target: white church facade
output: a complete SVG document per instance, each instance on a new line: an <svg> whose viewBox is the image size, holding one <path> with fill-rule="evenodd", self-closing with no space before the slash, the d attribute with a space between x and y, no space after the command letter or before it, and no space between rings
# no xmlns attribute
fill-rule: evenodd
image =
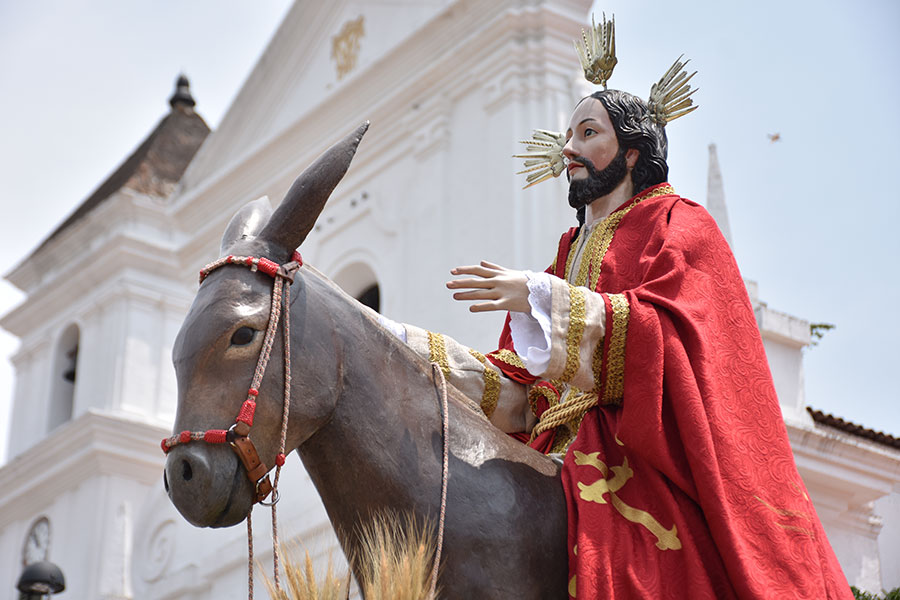
<svg viewBox="0 0 900 600"><path fill-rule="evenodd" d="M207 600L243 596L246 584L246 531L242 526L221 530L193 529L174 509L163 490L161 439L171 434L177 391L170 350L196 290L198 269L218 257L220 236L232 215L247 202L265 195L277 203L295 178L319 153L367 118L372 124L351 167L301 249L305 260L392 319L446 333L475 348L493 349L503 321L499 315L474 317L451 299L443 286L450 267L488 257L506 265L535 268L544 266L573 217L558 185L544 184L525 191L510 165L496 166L537 123L562 123L582 92L573 66L571 41L589 19L589 0L391 0L346 0L338 2L296 2L215 132L210 132L195 110L186 79L178 84L169 113L133 155L30 255L5 276L28 297L0 321L22 343L13 360L16 376L7 463L0 468L0 600L17 597L13 585L27 562L44 558L62 567L68 587L58 598ZM811 343L809 322L767 307L753 282L747 282L798 466L850 584L873 591L900 587L900 441L807 409L803 388L803 349ZM320 559L340 552L317 494L296 455L289 457L281 478L280 529ZM715 152L711 149L708 207L727 234L724 193ZM256 507L254 525L257 558L271 564L267 508ZM508 58L541 55L541 61Z"/></svg>

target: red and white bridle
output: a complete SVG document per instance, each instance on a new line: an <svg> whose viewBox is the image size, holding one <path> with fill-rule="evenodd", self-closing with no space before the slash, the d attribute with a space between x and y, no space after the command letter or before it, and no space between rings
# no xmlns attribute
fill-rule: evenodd
<svg viewBox="0 0 900 600"><path fill-rule="evenodd" d="M279 590L277 535L275 504L278 500L278 484L281 468L285 462L285 448L290 402L291 377L290 360L290 285L293 281L294 274L303 264L301 254L295 250L289 262L281 265L265 257L237 256L230 255L220 258L201 269L198 282L202 284L206 277L217 268L228 265L241 265L266 274L274 279L270 314L263 343L249 390L233 425L228 430L214 429L203 431L183 431L161 441L161 448L166 455L174 446L201 441L214 444L229 443L246 469L247 476L254 485L255 495L254 503L262 503L272 507L273 519L275 586ZM284 384L283 407L279 450L276 456L274 483L269 481L269 469L261 460L255 446L249 436L253 421L259 389L268 363L282 311L284 315L283 339L284 355ZM249 597L252 598L252 564L253 560L251 519L247 514L249 549ZM273 496L270 503L263 502L271 492Z"/></svg>

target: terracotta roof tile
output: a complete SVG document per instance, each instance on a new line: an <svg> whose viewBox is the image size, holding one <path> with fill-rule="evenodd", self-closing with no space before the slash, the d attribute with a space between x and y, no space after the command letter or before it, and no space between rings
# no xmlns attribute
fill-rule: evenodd
<svg viewBox="0 0 900 600"><path fill-rule="evenodd" d="M170 195L196 153L210 132L208 125L193 109L193 98L189 102L178 95L179 89L170 102L172 109L132 154L42 242L35 252L39 251L62 232L93 210L120 189L127 188L143 194L165 197ZM183 88L187 85L182 75L178 82Z"/></svg>
<svg viewBox="0 0 900 600"><path fill-rule="evenodd" d="M900 438L861 426L824 412L807 407L807 410L815 422L820 424L829 426L849 434L867 439L876 443L888 446L896 449L900 449Z"/></svg>

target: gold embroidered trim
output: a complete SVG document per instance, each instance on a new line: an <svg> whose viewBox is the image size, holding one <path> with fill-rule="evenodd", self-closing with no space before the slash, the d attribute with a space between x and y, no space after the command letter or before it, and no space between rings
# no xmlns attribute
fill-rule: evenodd
<svg viewBox="0 0 900 600"><path fill-rule="evenodd" d="M490 354L494 357L507 364L518 368L527 370L520 357L515 353L507 349L503 349Z"/></svg>
<svg viewBox="0 0 900 600"><path fill-rule="evenodd" d="M605 242L607 248L615 228L621 219L618 212L608 217L598 226L594 230L588 239L582 255L581 263L575 281L575 285L586 286L589 273L599 272L599 269L593 266L601 264L597 260L598 253L600 252L598 247ZM597 289L592 286L591 290ZM605 250L601 253L605 254Z"/></svg>
<svg viewBox="0 0 900 600"><path fill-rule="evenodd" d="M585 286L594 292L597 288L603 260L615 233L622 219L639 203L647 199L675 193L671 185L663 185L637 197L625 207L607 216L593 232L587 242L578 274L574 281L575 285ZM570 252L567 262L565 274L567 281L571 281L571 270L574 253ZM590 273L590 281L588 282L588 273Z"/></svg>
<svg viewBox="0 0 900 600"><path fill-rule="evenodd" d="M579 466L592 466L600 472L602 478L588 485L580 481L576 482L580 490L580 499L601 504L608 504L603 494L609 494L609 501L619 514L629 521L643 526L656 537L656 546L661 550L677 550L682 548L682 544L678 536L677 528L674 522L670 529L665 529L650 513L630 506L620 499L617 494L634 475L634 471L630 467L626 456L621 466L608 467L604 462L599 459L599 452L594 452L587 455L576 450L573 454L575 464ZM614 475L609 479L609 471Z"/></svg>
<svg viewBox="0 0 900 600"><path fill-rule="evenodd" d="M427 332L430 354L430 361L437 364L446 376L450 376L450 370L444 337L442 334L433 333Z"/></svg>
<svg viewBox="0 0 900 600"><path fill-rule="evenodd" d="M481 409L489 419L496 409L499 399L501 384L500 376L488 362L483 354L473 349L469 349L469 353L483 365L483 371L484 389L481 401Z"/></svg>
<svg viewBox="0 0 900 600"><path fill-rule="evenodd" d="M582 339L586 324L586 312L584 292L580 289L569 284L570 307L569 322L566 344L566 360L564 370L559 380L566 382L572 379L578 371L579 365L579 353Z"/></svg>
<svg viewBox="0 0 900 600"><path fill-rule="evenodd" d="M625 349L628 325L630 314L630 306L626 296L622 294L608 294L612 310L612 319L609 349L607 357L606 383L603 396L603 404L621 403L624 395Z"/></svg>
<svg viewBox="0 0 900 600"><path fill-rule="evenodd" d="M559 402L559 395L547 386L540 385L532 387L528 394L528 400L533 416L538 417L536 404L539 397L544 397L547 401L550 408L556 406ZM532 439L535 437L533 433Z"/></svg>
<svg viewBox="0 0 900 600"><path fill-rule="evenodd" d="M572 250L577 248L583 236L586 228L582 227L578 235L570 245L566 260L564 274L566 281L571 281L570 274L573 266L574 258L577 252ZM587 243L590 244L590 237ZM585 263L583 259L581 263ZM583 253L583 256L588 255Z"/></svg>
<svg viewBox="0 0 900 600"><path fill-rule="evenodd" d="M592 359L592 367L594 378L594 387L593 392L599 394L601 386L602 378L603 355L604 345L604 338L601 338L595 347Z"/></svg>

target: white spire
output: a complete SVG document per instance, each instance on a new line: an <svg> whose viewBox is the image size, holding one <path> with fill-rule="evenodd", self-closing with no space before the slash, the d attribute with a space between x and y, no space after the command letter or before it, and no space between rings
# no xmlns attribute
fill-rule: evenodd
<svg viewBox="0 0 900 600"><path fill-rule="evenodd" d="M733 248L732 238L730 228L726 204L722 177L717 156L716 144L709 144L709 163L707 197L707 209L717 223L728 244Z"/></svg>

